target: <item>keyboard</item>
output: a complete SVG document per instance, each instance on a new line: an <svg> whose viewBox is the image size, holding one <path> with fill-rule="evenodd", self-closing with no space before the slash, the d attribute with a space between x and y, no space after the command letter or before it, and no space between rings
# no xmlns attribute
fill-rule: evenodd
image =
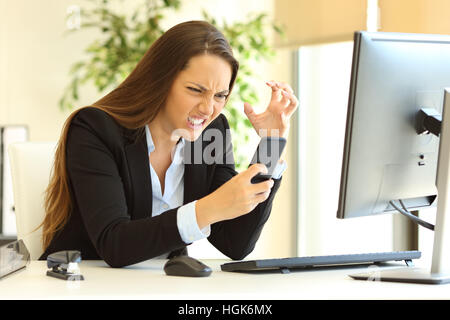
<svg viewBox="0 0 450 320"><path fill-rule="evenodd" d="M421 251L402 251L352 254L317 256L296 257L273 259L266 259L242 261L226 263L221 265L221 270L231 272L261 271L268 270L274 270L279 269L282 273L289 272L289 269L309 269L319 267L330 267L371 264L377 264L390 261L404 261L408 266L411 265L413 259L417 259L421 257Z"/></svg>

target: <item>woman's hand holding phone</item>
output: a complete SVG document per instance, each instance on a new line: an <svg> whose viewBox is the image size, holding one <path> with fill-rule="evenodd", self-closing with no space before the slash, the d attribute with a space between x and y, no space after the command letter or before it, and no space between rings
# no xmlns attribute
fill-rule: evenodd
<svg viewBox="0 0 450 320"><path fill-rule="evenodd" d="M196 203L196 208L197 222L200 229L219 221L227 220L235 218L251 212L259 203L263 202L269 197L274 181L271 179L258 183L252 183L252 178L260 173L267 174L267 169L265 165L258 163L252 165L246 170L238 174L224 184L212 193L200 199Z"/></svg>

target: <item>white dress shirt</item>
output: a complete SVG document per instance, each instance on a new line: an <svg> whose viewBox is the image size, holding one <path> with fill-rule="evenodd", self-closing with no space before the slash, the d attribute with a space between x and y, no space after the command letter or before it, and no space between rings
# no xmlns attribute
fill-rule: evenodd
<svg viewBox="0 0 450 320"><path fill-rule="evenodd" d="M177 212L177 226L182 240L187 244L191 243L209 236L211 230L210 225L200 230L197 223L195 207L196 200L183 206L184 190L184 164L182 160L183 150L185 145L185 141L182 137L177 144L173 155L172 162L166 172L164 180L165 187L164 194L162 193L160 181L150 162L149 167L151 177L152 189L152 216L156 216L167 210L180 207ZM149 158L155 149L151 134L148 126L145 127ZM277 165L272 176L276 179L279 179L286 168L286 161Z"/></svg>

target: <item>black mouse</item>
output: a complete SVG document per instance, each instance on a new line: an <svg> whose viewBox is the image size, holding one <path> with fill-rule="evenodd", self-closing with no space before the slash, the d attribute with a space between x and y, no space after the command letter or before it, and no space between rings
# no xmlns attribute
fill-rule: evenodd
<svg viewBox="0 0 450 320"><path fill-rule="evenodd" d="M172 258L168 260L164 266L164 270L167 275L172 276L202 277L206 277L210 275L212 271L210 267L195 259L191 257L184 255L180 255L182 256L177 256Z"/></svg>

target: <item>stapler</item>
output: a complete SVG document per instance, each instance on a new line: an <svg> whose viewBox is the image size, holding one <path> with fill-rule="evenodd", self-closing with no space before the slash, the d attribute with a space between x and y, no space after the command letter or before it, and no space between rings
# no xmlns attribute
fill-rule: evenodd
<svg viewBox="0 0 450 320"><path fill-rule="evenodd" d="M80 280L84 280L84 278L81 274L73 272L70 267L81 262L81 252L73 250L69 250L67 251L61 251L48 255L47 260L47 267L52 269L47 271L46 275L60 279L74 281Z"/></svg>

